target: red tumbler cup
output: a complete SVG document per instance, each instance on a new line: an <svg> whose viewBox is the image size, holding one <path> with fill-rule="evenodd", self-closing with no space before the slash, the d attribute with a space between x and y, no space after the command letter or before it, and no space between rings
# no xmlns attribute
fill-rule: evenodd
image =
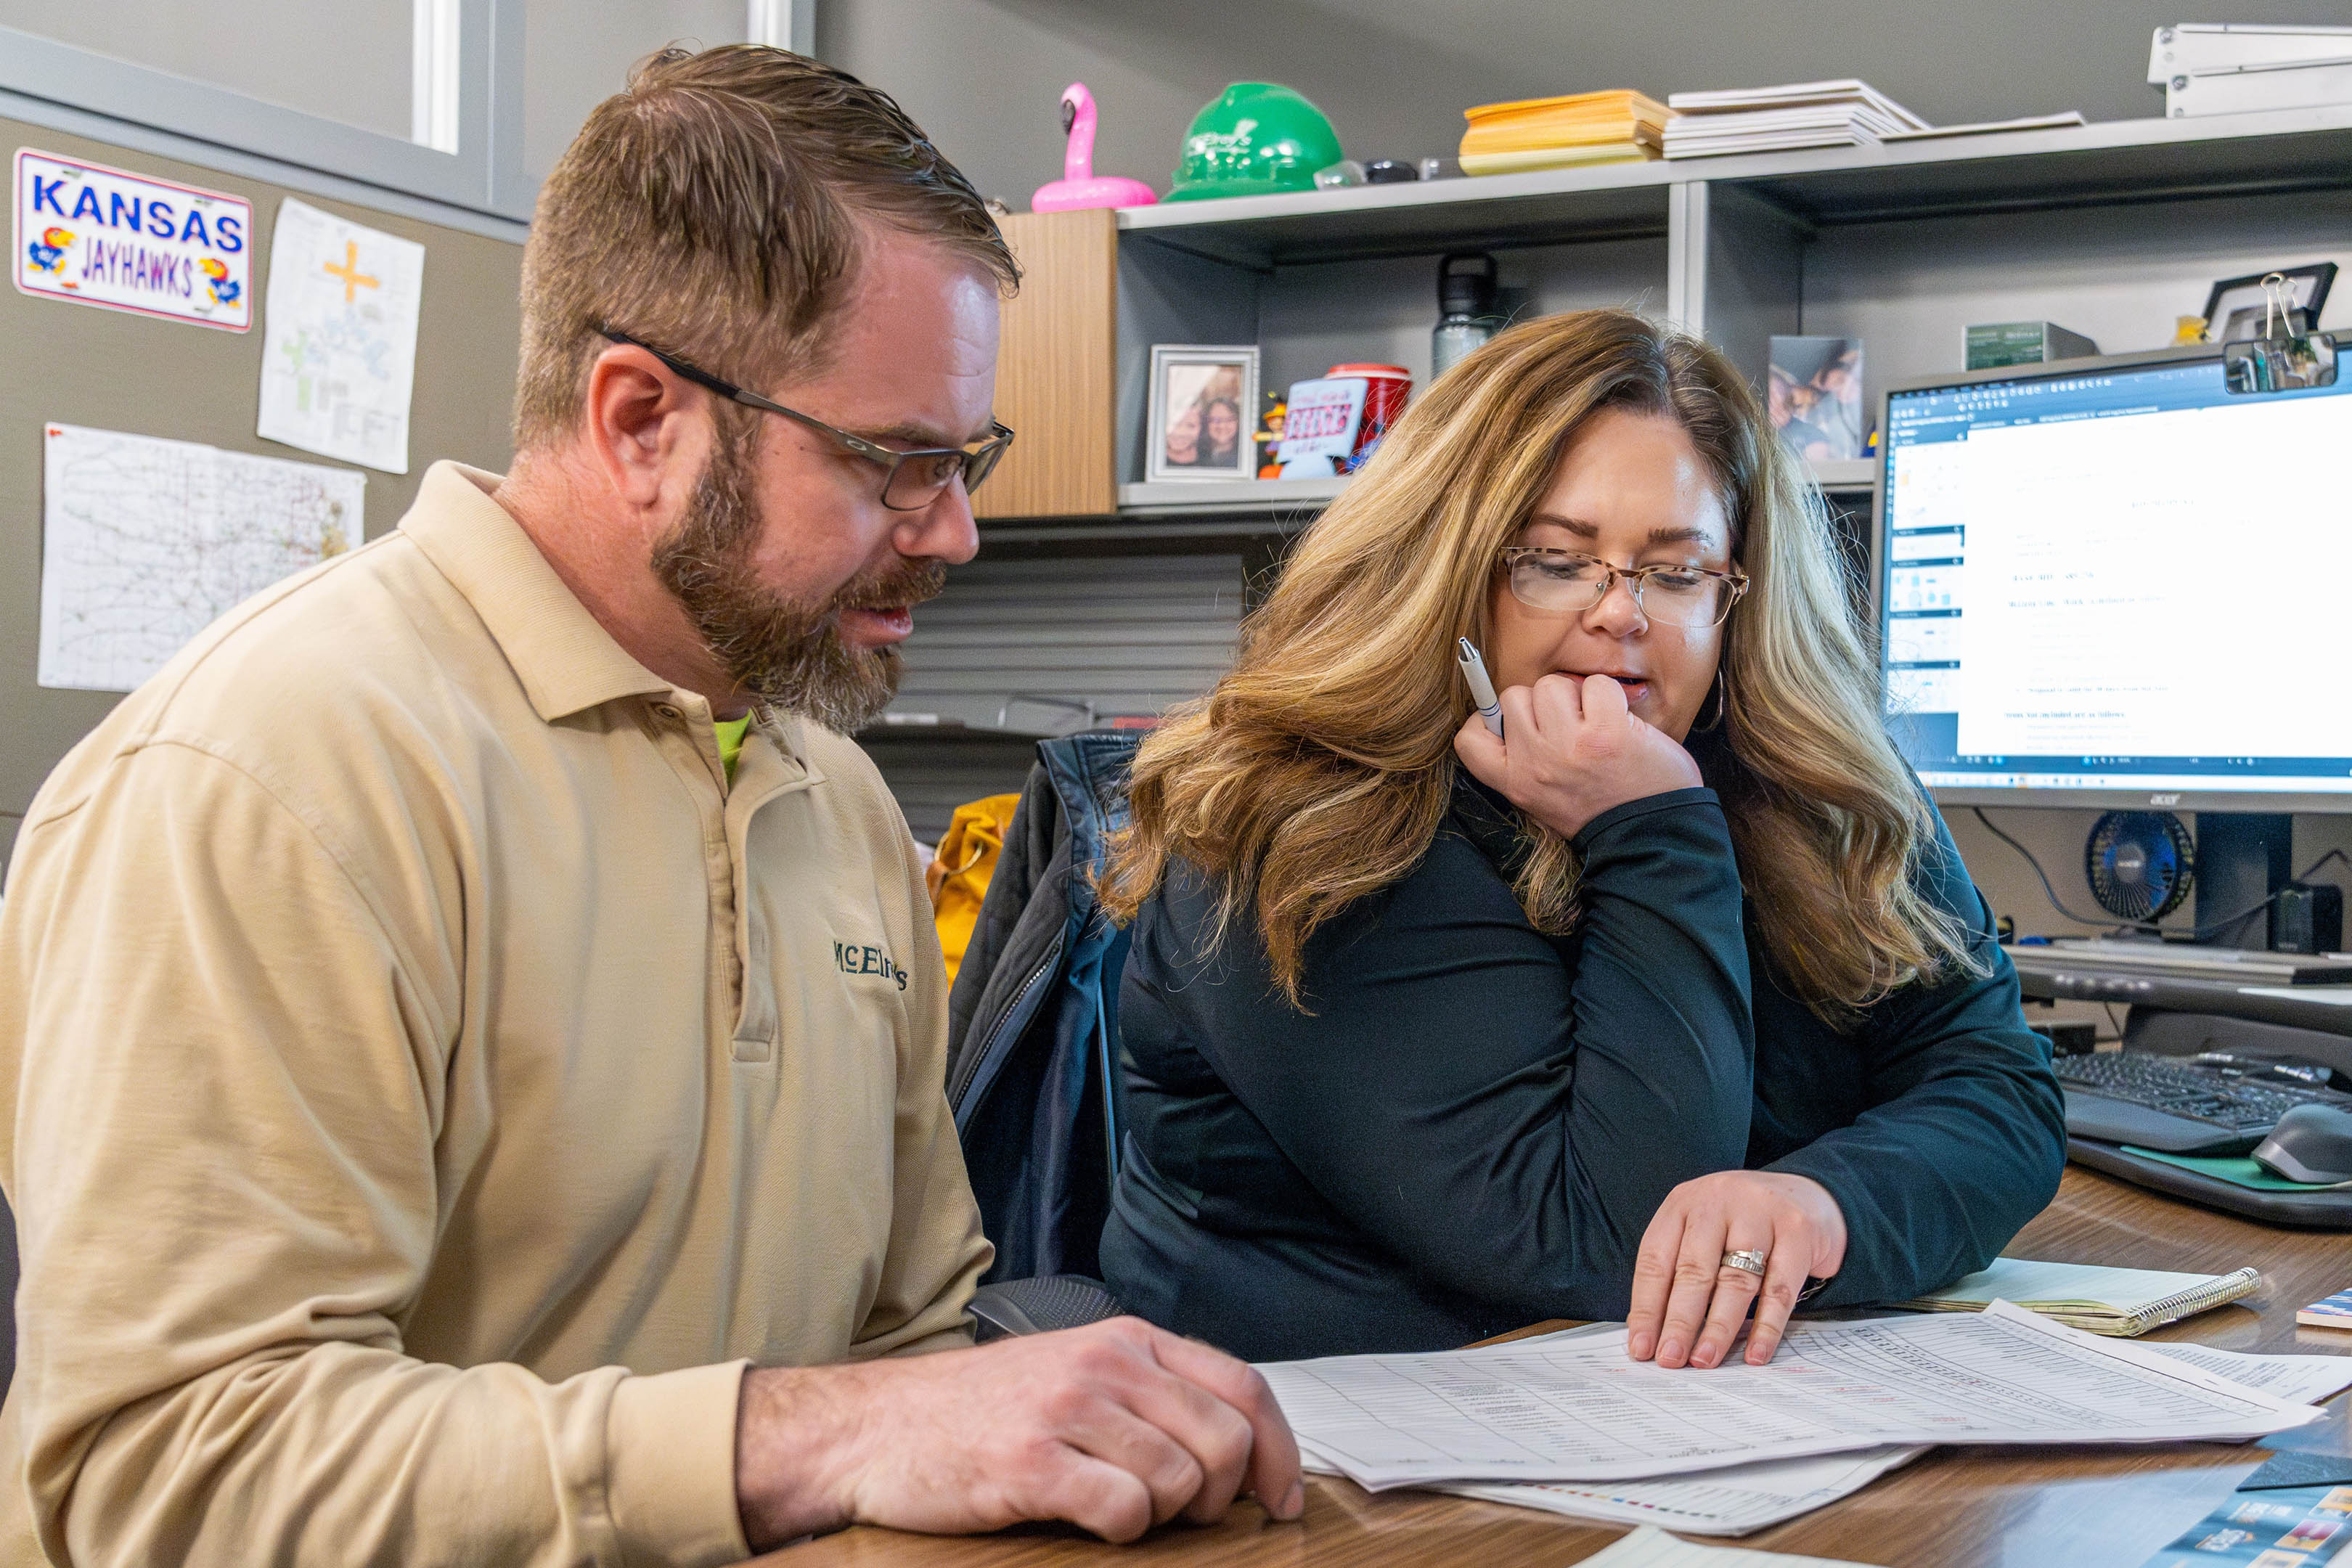
<svg viewBox="0 0 2352 1568"><path fill-rule="evenodd" d="M1367 383L1366 398L1354 447L1343 471L1353 472L1368 461L1391 426L1402 416L1409 400L1412 384L1410 374L1403 366L1364 363L1334 365L1327 374L1331 377L1363 377Z"/></svg>

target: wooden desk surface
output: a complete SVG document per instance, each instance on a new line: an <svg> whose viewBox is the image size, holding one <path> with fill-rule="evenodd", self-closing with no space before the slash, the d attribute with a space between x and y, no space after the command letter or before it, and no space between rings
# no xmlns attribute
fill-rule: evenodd
<svg viewBox="0 0 2352 1568"><path fill-rule="evenodd" d="M2046 1448L1939 1448L1847 1499L1735 1543L1895 1568L2136 1568L2201 1517L2277 1447L2352 1455L2347 1396L2336 1399L2329 1419L2259 1444ZM1237 1504L1218 1527L1168 1526L1124 1548L1065 1531L1042 1529L971 1539L929 1538L864 1527L762 1558L766 1568L1347 1568L1377 1563L1438 1568L1575 1563L1625 1533L1623 1528L1417 1491L1370 1495L1341 1479L1309 1477L1303 1520L1275 1524L1251 1503ZM2352 1353L2352 1332L2298 1328L2295 1308L2352 1284L2352 1237L2275 1229L2166 1200L2071 1165L2055 1201L2005 1249L2012 1256L2216 1274L2256 1265L2265 1279L2256 1296L2146 1335L2149 1343L2179 1339L2244 1352Z"/></svg>

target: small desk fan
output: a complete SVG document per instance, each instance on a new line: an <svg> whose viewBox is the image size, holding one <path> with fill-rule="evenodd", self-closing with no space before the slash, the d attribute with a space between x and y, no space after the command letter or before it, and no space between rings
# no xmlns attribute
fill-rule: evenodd
<svg viewBox="0 0 2352 1568"><path fill-rule="evenodd" d="M2193 840L2179 816L2166 812L2111 811L2100 816L2085 842L2084 856L2085 877L2098 905L2125 921L2140 924L2153 922L2179 907L2189 895L2193 879L2195 854Z"/></svg>

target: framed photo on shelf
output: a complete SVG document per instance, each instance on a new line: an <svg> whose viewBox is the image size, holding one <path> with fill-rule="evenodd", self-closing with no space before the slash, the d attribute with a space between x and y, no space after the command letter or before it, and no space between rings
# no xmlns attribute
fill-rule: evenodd
<svg viewBox="0 0 2352 1568"><path fill-rule="evenodd" d="M1864 342L1858 338L1772 335L1769 342L1768 409L1770 422L1789 449L1810 461L1847 461L1865 456L1868 421L1863 405Z"/></svg>
<svg viewBox="0 0 2352 1568"><path fill-rule="evenodd" d="M2221 342L2252 340L2262 336L2269 302L2262 280L2271 273L2260 273L2213 283L2205 310L2209 340ZM2289 331L2315 330L2338 267L2331 261L2274 270L2284 278L2283 297L2290 314Z"/></svg>
<svg viewBox="0 0 2352 1568"><path fill-rule="evenodd" d="M1146 482L1249 479L1255 476L1256 462L1253 416L1258 402L1259 351L1256 346L1155 344L1151 350L1146 437Z"/></svg>

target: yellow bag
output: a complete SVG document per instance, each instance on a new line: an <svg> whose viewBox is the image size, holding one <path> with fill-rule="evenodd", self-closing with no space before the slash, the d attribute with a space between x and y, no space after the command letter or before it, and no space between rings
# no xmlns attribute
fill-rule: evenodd
<svg viewBox="0 0 2352 1568"><path fill-rule="evenodd" d="M1021 796L1005 793L958 806L926 875L950 985L971 940L984 896Z"/></svg>

